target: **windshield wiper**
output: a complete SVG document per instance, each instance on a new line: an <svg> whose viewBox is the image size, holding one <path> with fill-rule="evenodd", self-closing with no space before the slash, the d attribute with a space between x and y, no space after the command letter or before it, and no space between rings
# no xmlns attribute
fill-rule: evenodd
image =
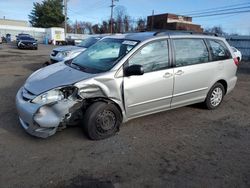
<svg viewBox="0 0 250 188"><path fill-rule="evenodd" d="M73 66L77 67L78 70L85 70L86 68L76 63L71 63L71 65L75 65Z"/></svg>

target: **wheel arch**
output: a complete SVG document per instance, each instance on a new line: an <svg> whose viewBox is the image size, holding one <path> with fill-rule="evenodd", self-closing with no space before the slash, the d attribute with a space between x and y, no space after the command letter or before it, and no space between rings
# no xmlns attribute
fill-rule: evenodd
<svg viewBox="0 0 250 188"><path fill-rule="evenodd" d="M86 106L86 110L88 107L89 106L95 102L101 102L99 101L103 102L108 103L106 104L110 103L114 104L117 108L121 114L122 119L124 118L123 111L119 104L113 100L112 100L108 98L102 97L98 97L94 98L90 98L86 99L86 103L89 105Z"/></svg>
<svg viewBox="0 0 250 188"><path fill-rule="evenodd" d="M223 79L221 79L216 82L214 83L221 83L223 86L225 90L225 95L227 93L228 85L226 81Z"/></svg>

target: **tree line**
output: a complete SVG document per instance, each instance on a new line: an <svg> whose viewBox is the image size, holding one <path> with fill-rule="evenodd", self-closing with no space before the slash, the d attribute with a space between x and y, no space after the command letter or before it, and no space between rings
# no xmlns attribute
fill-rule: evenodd
<svg viewBox="0 0 250 188"><path fill-rule="evenodd" d="M84 34L89 34L96 33L94 34L110 33L112 27L113 33L121 33L133 31L142 31L146 29L146 18L132 19L128 14L124 6L117 6L114 10L114 16L112 22L111 19L103 20L102 23L94 24L90 22L82 21L77 21L73 22L68 19L67 24L67 32L71 33ZM33 27L41 27L45 28L54 27L64 27L64 23L65 17L63 13L63 0L45 0L40 3L33 3L33 8L29 16L29 21Z"/></svg>
<svg viewBox="0 0 250 188"><path fill-rule="evenodd" d="M147 22L146 18L133 19L129 16L125 7L123 6L117 6L114 11L114 16L112 22L111 19L103 20L102 23L96 24L89 22L83 21L79 21L71 22L68 18L67 25L67 33L88 34L97 34L110 33L112 27L113 33L120 33L131 32L142 31L146 30ZM64 23L65 17L63 13L63 0L45 0L40 3L33 3L33 8L29 16L29 21L33 27L41 27L45 28L54 27L64 27ZM221 26L215 26L204 30L205 32L216 33L223 36L229 35L225 32L224 32Z"/></svg>

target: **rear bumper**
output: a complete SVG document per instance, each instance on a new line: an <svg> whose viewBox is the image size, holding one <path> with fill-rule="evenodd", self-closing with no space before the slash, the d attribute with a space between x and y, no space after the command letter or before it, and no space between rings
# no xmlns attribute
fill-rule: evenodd
<svg viewBox="0 0 250 188"><path fill-rule="evenodd" d="M237 82L237 76L233 77L232 79L230 79L228 83L227 94L231 92L234 88Z"/></svg>

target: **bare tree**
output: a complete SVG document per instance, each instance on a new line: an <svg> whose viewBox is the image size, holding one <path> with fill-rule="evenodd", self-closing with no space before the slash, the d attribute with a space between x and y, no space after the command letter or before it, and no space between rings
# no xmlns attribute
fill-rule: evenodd
<svg viewBox="0 0 250 188"><path fill-rule="evenodd" d="M101 27L101 33L109 33L110 29L109 25L107 21L103 21Z"/></svg>
<svg viewBox="0 0 250 188"><path fill-rule="evenodd" d="M127 32L129 31L130 27L130 17L127 15L126 14L123 21L124 23L124 31Z"/></svg>
<svg viewBox="0 0 250 188"><path fill-rule="evenodd" d="M137 22L137 26L136 30L139 31L145 31L146 29L146 19L144 18L139 18Z"/></svg>
<svg viewBox="0 0 250 188"><path fill-rule="evenodd" d="M207 28L206 27L205 32L212 33L214 33L218 35L223 36L227 35L227 33L223 31L222 27L220 26L215 26L211 28Z"/></svg>
<svg viewBox="0 0 250 188"><path fill-rule="evenodd" d="M121 33L125 31L125 18L126 18L130 17L127 15L127 11L125 7L123 6L118 6L115 8L114 15L115 30L113 30L117 33ZM128 22L129 20L127 19L126 21Z"/></svg>
<svg viewBox="0 0 250 188"><path fill-rule="evenodd" d="M136 22L132 21L130 17L127 13L126 7L122 6L117 6L114 11L114 15L112 23L113 23L112 27L114 27L112 29L114 33L120 33L137 30L143 30L145 29L146 21L145 19L141 19L139 25L136 24ZM77 22L77 21L73 24L71 24L71 29L72 27L73 32L82 34L89 33L97 33L95 34L109 33L111 29L110 30L111 24L111 20L109 19L110 20L105 20L100 24L96 24L92 25L92 23L83 21Z"/></svg>

